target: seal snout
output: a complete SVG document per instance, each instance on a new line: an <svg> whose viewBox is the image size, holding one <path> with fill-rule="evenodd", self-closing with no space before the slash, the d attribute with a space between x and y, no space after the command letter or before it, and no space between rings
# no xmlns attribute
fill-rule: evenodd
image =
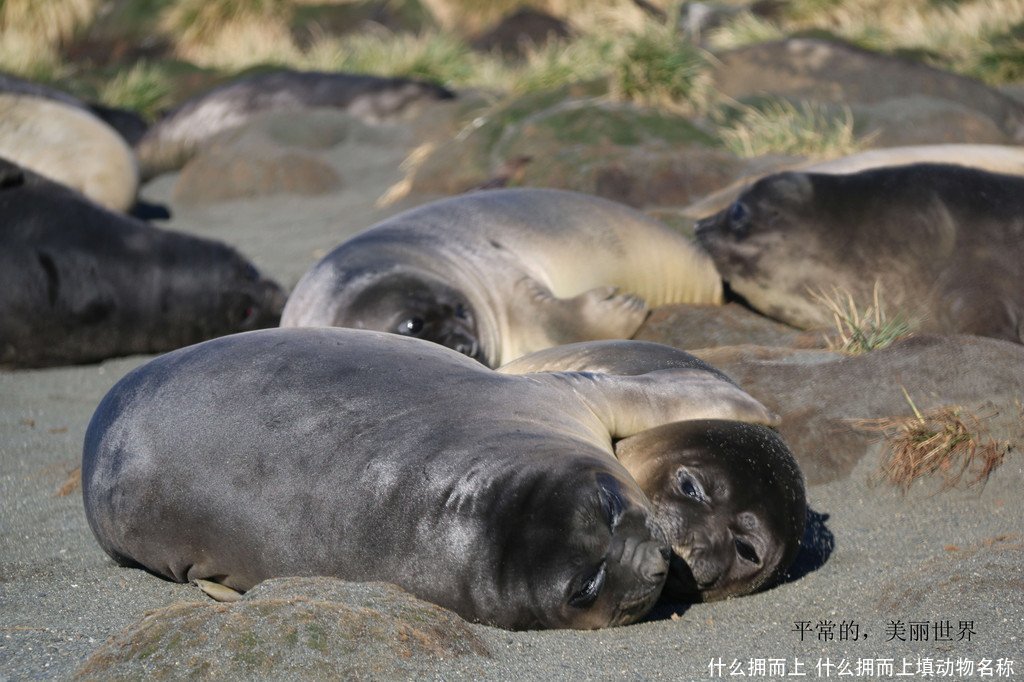
<svg viewBox="0 0 1024 682"><path fill-rule="evenodd" d="M613 537L607 557L609 561L631 569L633 573L646 583L653 584L661 584L667 576L671 552L671 548L658 540L650 539L645 540L635 535L630 535L623 539L619 536Z"/></svg>

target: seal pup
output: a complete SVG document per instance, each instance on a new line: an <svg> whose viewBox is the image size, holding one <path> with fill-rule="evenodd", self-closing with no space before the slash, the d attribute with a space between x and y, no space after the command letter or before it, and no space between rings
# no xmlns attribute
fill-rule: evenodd
<svg viewBox="0 0 1024 682"><path fill-rule="evenodd" d="M475 192L429 203L381 222L335 248L304 275L291 293L282 316L282 326L340 326L380 330L419 337L456 349L494 368L522 355L551 346L591 339L630 338L644 321L648 307L672 303L721 303L722 285L710 259L686 239L629 207L580 193L548 189L505 189Z"/></svg>
<svg viewBox="0 0 1024 682"><path fill-rule="evenodd" d="M181 168L205 142L218 133L242 126L259 113L293 111L319 107L340 109L368 122L379 122L400 116L420 103L454 98L454 93L436 84L404 78L389 78L343 73L307 72L286 69L241 77L190 98L155 122L135 146L144 179L149 179L160 173Z"/></svg>
<svg viewBox="0 0 1024 682"><path fill-rule="evenodd" d="M845 174L877 168L925 163L960 165L998 173L1024 176L1024 148L1009 145L950 143L930 145L912 145L871 149L831 160L804 160L781 164L770 172L761 172L752 177L741 178L727 187L697 201L686 207L685 214L699 218L703 218L726 208L734 202L740 194L760 178L783 171L799 171L811 173Z"/></svg>
<svg viewBox="0 0 1024 682"><path fill-rule="evenodd" d="M51 86L18 77L12 74L0 71L0 92L35 96L60 102L91 113L109 125L131 146L139 140L148 128L148 122L135 111L105 105L98 102L86 102L64 91Z"/></svg>
<svg viewBox="0 0 1024 682"><path fill-rule="evenodd" d="M86 519L104 550L122 565L141 566L172 581L209 580L243 591L274 575L330 575L357 581L384 580L473 620L508 628L595 628L634 622L653 605L665 580L669 551L641 490L612 455L612 437L624 437L680 418L693 402L715 402L726 416L754 419L770 414L762 405L740 391L681 368L639 378L566 372L519 377L497 373L454 351L432 343L379 332L333 328L262 330L219 338L160 356L123 377L101 401L86 431L82 467Z"/></svg>
<svg viewBox="0 0 1024 682"><path fill-rule="evenodd" d="M803 329L826 326L832 318L815 295L835 291L851 295L862 310L871 305L876 286L888 311L900 311L917 331L974 334L1021 342L1024 331L1024 292L1019 285L1024 273L1024 178L950 165L919 164L838 175L787 172L767 177L754 184L727 209L697 223L696 236L729 286L759 312Z"/></svg>
<svg viewBox="0 0 1024 682"><path fill-rule="evenodd" d="M800 547L807 510L804 478L794 457L779 435L765 425L715 419L714 409L694 410L685 421L655 427L617 441L613 452L654 506L654 518L674 551L663 596L680 601L709 601L753 592L776 581L792 563ZM633 376L675 368L704 372L722 382L736 385L716 368L683 351L656 343L636 341L595 341L560 346L528 355L500 368L498 372L522 375L554 371L571 371Z"/></svg>
<svg viewBox="0 0 1024 682"><path fill-rule="evenodd" d="M34 96L0 92L0 156L81 192L94 201L112 210L125 212L134 205L139 179L134 154L118 133L96 117L76 107L57 101Z"/></svg>
<svg viewBox="0 0 1024 682"><path fill-rule="evenodd" d="M104 209L76 192L0 158L0 310L0 366L35 367L96 361L120 355L166 351L215 336L276 324L283 306L285 295L276 283L263 278L248 260L223 243L153 227L147 223Z"/></svg>

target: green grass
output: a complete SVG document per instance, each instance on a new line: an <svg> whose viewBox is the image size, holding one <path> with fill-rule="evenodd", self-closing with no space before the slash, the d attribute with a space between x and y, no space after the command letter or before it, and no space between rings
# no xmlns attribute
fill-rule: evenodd
<svg viewBox="0 0 1024 682"><path fill-rule="evenodd" d="M821 304L833 321L834 327L831 333L826 336L829 349L855 355L862 354L887 347L897 340L911 334L912 327L908 320L900 314L890 315L886 312L880 294L880 286L877 281L873 289L872 303L864 309L859 308L852 295L848 292L835 289L829 294L823 291L810 293Z"/></svg>
<svg viewBox="0 0 1024 682"><path fill-rule="evenodd" d="M758 106L746 106L731 120L723 123L719 133L724 145L738 156L747 158L769 154L779 154L825 158L843 156L860 150L863 141L855 137L853 115L847 107L837 111L807 102L796 105L784 100L770 100Z"/></svg>
<svg viewBox="0 0 1024 682"><path fill-rule="evenodd" d="M171 99L171 84L164 71L145 62L139 62L130 68L119 72L101 87L98 94L99 100L109 106L133 110L151 119L155 118L160 110L172 104Z"/></svg>
<svg viewBox="0 0 1024 682"><path fill-rule="evenodd" d="M624 99L650 105L679 106L694 111L703 111L710 101L709 78L710 65L707 56L702 50L682 39L670 28L651 23L643 30L623 37L623 51L614 64L611 76L611 92Z"/></svg>

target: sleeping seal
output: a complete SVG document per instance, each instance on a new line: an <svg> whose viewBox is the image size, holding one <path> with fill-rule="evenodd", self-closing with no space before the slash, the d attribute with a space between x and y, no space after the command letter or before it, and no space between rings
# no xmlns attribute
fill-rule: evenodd
<svg viewBox="0 0 1024 682"><path fill-rule="evenodd" d="M97 361L113 356L165 351L215 336L276 324L285 296L277 284L262 278L251 263L226 244L157 228L98 206L76 192L0 158L0 366L33 367Z"/></svg>
<svg viewBox="0 0 1024 682"><path fill-rule="evenodd" d="M706 601L751 593L776 581L792 563L800 547L807 510L804 478L791 452L775 431L762 425L710 418L723 413L710 404L706 413L694 410L687 420L646 430L618 441L613 452L652 503L656 520L674 550L664 596L681 601ZM500 368L498 372L525 375L536 372L575 371L634 376L673 368L704 372L734 386L724 374L688 353L660 344L636 341L593 341L556 347L528 355Z"/></svg>
<svg viewBox="0 0 1024 682"><path fill-rule="evenodd" d="M218 338L161 356L123 377L99 404L85 436L82 469L84 503L89 524L105 551L123 565L140 566L174 581L208 579L242 591L274 575L330 575L356 581L385 580L472 620L508 628L596 628L636 621L654 603L665 579L669 553L646 498L612 454L612 441L683 417L695 404L714 403L729 418L764 419L768 411L736 388L687 369L671 369L635 377L566 372L519 377L497 373L452 350L428 342L377 332L333 328L264 330Z"/></svg>
<svg viewBox="0 0 1024 682"><path fill-rule="evenodd" d="M799 328L825 326L831 318L813 294L837 291L851 294L862 310L870 306L876 282L887 310L901 312L918 331L974 334L1021 342L1024 331L1024 290L1019 286L1024 274L1024 178L950 165L919 164L837 175L786 172L762 179L741 195L728 209L697 223L697 238L713 259L723 279L756 310Z"/></svg>
<svg viewBox="0 0 1024 682"><path fill-rule="evenodd" d="M182 167L205 142L220 132L241 126L260 113L303 110L319 107L341 109L360 119L375 122L399 116L419 103L454 98L453 92L435 84L403 78L384 78L365 75L281 70L241 77L190 98L155 122L135 146L144 179Z"/></svg>
<svg viewBox="0 0 1024 682"><path fill-rule="evenodd" d="M282 316L282 326L341 326L393 332L422 338L451 347L494 368L524 354L551 346L591 339L630 338L646 317L647 307L671 303L721 303L721 282L710 260L686 239L640 213L610 201L573 192L544 189L506 189L470 193L430 203L383 221L337 247L304 275L291 294Z"/></svg>
<svg viewBox="0 0 1024 682"><path fill-rule="evenodd" d="M77 107L53 100L29 95L0 92L0 156L53 180L77 190L101 205L116 211L128 211L135 202L139 181L138 171L132 150L117 132L93 115Z"/></svg>

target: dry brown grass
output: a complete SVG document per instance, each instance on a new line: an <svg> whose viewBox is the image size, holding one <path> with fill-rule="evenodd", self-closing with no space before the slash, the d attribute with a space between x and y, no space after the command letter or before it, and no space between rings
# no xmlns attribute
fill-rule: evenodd
<svg viewBox="0 0 1024 682"><path fill-rule="evenodd" d="M981 418L955 406L942 407L923 413L919 411L904 388L904 395L915 414L908 416L858 420L853 423L855 428L880 434L888 445L888 455L879 468L878 476L907 492L913 482L921 477L936 474L942 477L941 491L962 485L967 487L986 482L991 473L1001 464L1011 449L1009 442L997 440L988 435Z"/></svg>

